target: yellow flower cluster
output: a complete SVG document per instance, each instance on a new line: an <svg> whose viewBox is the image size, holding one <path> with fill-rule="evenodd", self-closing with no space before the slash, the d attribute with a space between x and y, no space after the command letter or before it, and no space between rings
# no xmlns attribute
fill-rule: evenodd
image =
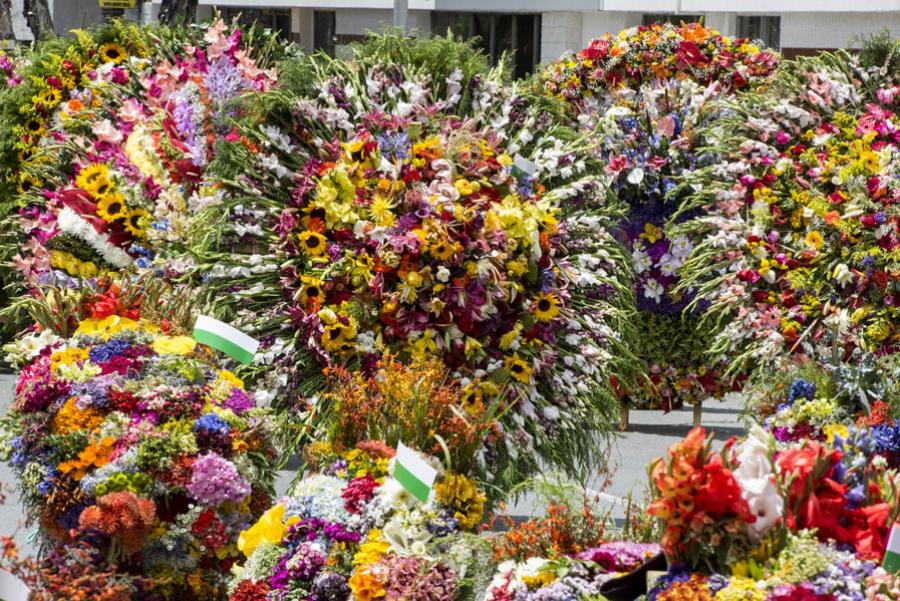
<svg viewBox="0 0 900 601"><path fill-rule="evenodd" d="M465 530L472 530L480 523L483 516L486 499L485 495L479 491L474 481L460 474L447 474L434 486L437 499L442 505L452 508L454 518L458 520L461 528Z"/></svg>
<svg viewBox="0 0 900 601"><path fill-rule="evenodd" d="M55 250L51 250L50 255L50 264L53 268L62 270L74 277L80 277L86 279L94 278L104 274L105 270L100 270L94 262L80 260L70 253L63 251Z"/></svg>
<svg viewBox="0 0 900 601"><path fill-rule="evenodd" d="M102 413L93 408L82 409L78 408L75 397L68 399L60 410L53 418L51 427L54 434L67 434L72 432L81 431L94 432L101 424L105 418Z"/></svg>

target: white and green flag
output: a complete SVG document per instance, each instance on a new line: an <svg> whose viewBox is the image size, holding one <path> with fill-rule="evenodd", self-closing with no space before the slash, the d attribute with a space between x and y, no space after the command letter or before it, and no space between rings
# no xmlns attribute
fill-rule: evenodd
<svg viewBox="0 0 900 601"><path fill-rule="evenodd" d="M900 525L895 523L892 528L889 538L885 555L883 562L883 568L890 573L896 573L900 572Z"/></svg>
<svg viewBox="0 0 900 601"><path fill-rule="evenodd" d="M247 335L233 327L225 323L204 315L199 315L196 321L193 333L194 339L198 342L216 349L245 364L250 364L259 346L259 341Z"/></svg>
<svg viewBox="0 0 900 601"><path fill-rule="evenodd" d="M394 477L410 494L423 503L427 502L431 488L437 476L437 471L433 468L414 451L399 442L395 458Z"/></svg>

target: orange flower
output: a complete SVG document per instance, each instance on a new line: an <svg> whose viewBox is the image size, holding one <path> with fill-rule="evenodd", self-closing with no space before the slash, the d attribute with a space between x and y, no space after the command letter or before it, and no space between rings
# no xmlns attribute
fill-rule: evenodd
<svg viewBox="0 0 900 601"><path fill-rule="evenodd" d="M358 601L373 601L385 597L384 580L384 575L379 573L375 568L368 566L358 566L351 577L348 582L355 599Z"/></svg>

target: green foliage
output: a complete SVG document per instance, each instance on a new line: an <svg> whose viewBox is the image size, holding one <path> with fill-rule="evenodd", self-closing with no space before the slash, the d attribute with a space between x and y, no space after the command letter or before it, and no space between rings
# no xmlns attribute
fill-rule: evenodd
<svg viewBox="0 0 900 601"><path fill-rule="evenodd" d="M864 67L868 68L872 67L884 69L891 73L900 72L900 39L895 38L889 29L885 28L876 33L856 37L851 41L854 46L861 46L858 54L860 64Z"/></svg>

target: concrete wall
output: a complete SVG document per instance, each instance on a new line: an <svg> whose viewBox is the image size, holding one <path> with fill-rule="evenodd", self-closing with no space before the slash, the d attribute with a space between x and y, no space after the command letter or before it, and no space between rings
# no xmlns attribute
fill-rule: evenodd
<svg viewBox="0 0 900 601"><path fill-rule="evenodd" d="M853 13L831 14L789 13L781 14L781 48L837 48L847 46L855 36L879 32L885 28L889 29L895 37L900 35L900 12L889 13Z"/></svg>
<svg viewBox="0 0 900 601"><path fill-rule="evenodd" d="M63 34L75 29L88 27L101 21L101 11L98 0L50 0L49 4L54 23L54 28L58 33Z"/></svg>
<svg viewBox="0 0 900 601"><path fill-rule="evenodd" d="M335 28L337 37L361 35L370 30L377 32L392 26L393 18L392 10L374 9L337 9L335 13ZM430 34L431 24L431 11L410 10L408 14L408 30L413 34Z"/></svg>

